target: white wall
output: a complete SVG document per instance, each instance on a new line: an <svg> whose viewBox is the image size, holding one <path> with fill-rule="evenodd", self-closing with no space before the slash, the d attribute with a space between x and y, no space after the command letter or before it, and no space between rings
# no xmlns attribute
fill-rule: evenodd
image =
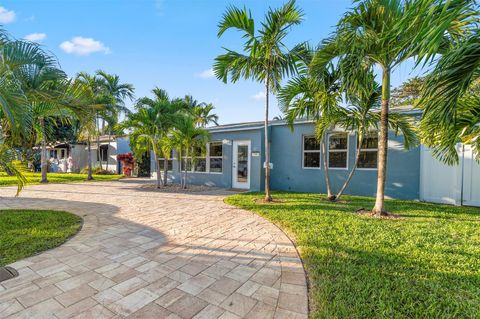
<svg viewBox="0 0 480 319"><path fill-rule="evenodd" d="M460 161L459 165L453 166L446 165L433 157L431 151L423 145L421 147L421 161L420 170L421 174L420 183L420 199L431 202L442 203L457 205L462 205L480 206L480 166L473 157L473 153L469 145L464 148L459 144L457 147Z"/></svg>

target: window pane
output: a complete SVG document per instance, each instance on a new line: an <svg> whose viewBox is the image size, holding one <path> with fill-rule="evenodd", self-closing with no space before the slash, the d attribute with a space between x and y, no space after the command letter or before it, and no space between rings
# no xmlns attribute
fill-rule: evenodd
<svg viewBox="0 0 480 319"><path fill-rule="evenodd" d="M329 136L329 149L334 150L342 150L347 149L347 140L348 142L347 134L340 133L342 134L333 134Z"/></svg>
<svg viewBox="0 0 480 319"><path fill-rule="evenodd" d="M221 158L211 158L210 161L210 172L222 172L222 169L223 163Z"/></svg>
<svg viewBox="0 0 480 319"><path fill-rule="evenodd" d="M210 156L222 156L222 143L210 143Z"/></svg>
<svg viewBox="0 0 480 319"><path fill-rule="evenodd" d="M320 144L315 137L304 137L304 150L320 150Z"/></svg>
<svg viewBox="0 0 480 319"><path fill-rule="evenodd" d="M197 158L195 161L195 171L200 172L206 172L206 159L204 158Z"/></svg>
<svg viewBox="0 0 480 319"><path fill-rule="evenodd" d="M364 149L377 149L378 145L378 136L373 136L371 135L363 139L362 146L361 148Z"/></svg>
<svg viewBox="0 0 480 319"><path fill-rule="evenodd" d="M202 155L202 153L203 153L201 148L199 147L194 147L193 150L193 154L198 157Z"/></svg>
<svg viewBox="0 0 480 319"><path fill-rule="evenodd" d="M319 168L320 166L320 153L318 152L310 152L308 153L304 153L304 167L311 168Z"/></svg>
<svg viewBox="0 0 480 319"><path fill-rule="evenodd" d="M191 158L188 158L187 161L187 169L189 172L192 168L192 165ZM185 168L185 158L183 158L181 162L181 170L183 171Z"/></svg>
<svg viewBox="0 0 480 319"><path fill-rule="evenodd" d="M331 168L346 168L347 166L347 152L330 152L328 161L330 169Z"/></svg>
<svg viewBox="0 0 480 319"><path fill-rule="evenodd" d="M358 164L359 169L360 168L376 168L377 166L377 151L363 151L365 152L360 152L360 156Z"/></svg>
<svg viewBox="0 0 480 319"><path fill-rule="evenodd" d="M162 172L163 171L165 166L164 163L164 159L159 159L159 168ZM172 171L173 169L173 160L169 159L171 160L168 160L167 167L168 167L168 171Z"/></svg>

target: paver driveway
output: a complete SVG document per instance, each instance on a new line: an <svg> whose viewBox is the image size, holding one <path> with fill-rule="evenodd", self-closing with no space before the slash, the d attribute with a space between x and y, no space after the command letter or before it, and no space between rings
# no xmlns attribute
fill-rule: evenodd
<svg viewBox="0 0 480 319"><path fill-rule="evenodd" d="M29 186L18 198L13 198L14 188L0 188L0 208L42 208L66 210L84 217L83 229L72 239L60 247L12 264L20 273L20 277L3 282L0 286L0 318L109 318L113 317L152 318L306 318L308 310L306 282L302 265L291 242L278 228L260 217L249 212L226 205L222 200L226 193L219 191L203 194L173 194L154 192L141 188L142 180L124 180L116 182L102 182L83 184Z"/></svg>

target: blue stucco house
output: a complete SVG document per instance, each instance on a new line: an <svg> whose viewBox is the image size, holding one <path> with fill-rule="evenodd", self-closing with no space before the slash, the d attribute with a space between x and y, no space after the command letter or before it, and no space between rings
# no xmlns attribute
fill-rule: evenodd
<svg viewBox="0 0 480 319"><path fill-rule="evenodd" d="M198 158L194 164L188 161L188 183L192 184L259 191L264 189L264 129L263 122L250 122L218 126L209 128L211 136L205 157ZM315 125L310 121L296 121L293 131L283 120L270 121L269 131L272 167L271 174L271 189L303 192L326 192L320 146L314 137ZM420 147L405 150L403 143L403 136L390 132L387 167L386 196L401 199L420 199ZM354 162L357 138L355 133L339 129L328 132L328 161L331 182L334 189L338 189L346 178ZM377 159L377 149L378 139L375 131L363 143L359 165L346 191L346 194L374 196L376 191ZM173 182L179 182L181 177L180 164L174 155L169 162L169 179ZM155 177L155 166L152 162L152 176ZM163 160L160 160L160 165L163 170Z"/></svg>

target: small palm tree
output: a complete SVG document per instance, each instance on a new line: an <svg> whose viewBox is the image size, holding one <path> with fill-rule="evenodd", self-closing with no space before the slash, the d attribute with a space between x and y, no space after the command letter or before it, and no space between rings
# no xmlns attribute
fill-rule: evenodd
<svg viewBox="0 0 480 319"><path fill-rule="evenodd" d="M381 69L382 91L378 153L378 169L376 202L372 211L377 214L385 214L384 203L388 141L388 125L390 94L390 81L392 71L403 62L412 58L417 58L418 62L427 61L440 52L451 39L456 39L468 28L470 23L474 18L473 1L456 0L441 2L434 0L367 0L356 3L355 7L344 15L338 24L335 34L324 42L320 51L316 56L313 63L313 68L318 67L322 69L326 63L335 59L338 63L345 88L351 85L354 89L358 82L365 82L369 80L360 76L366 67L373 71L375 66Z"/></svg>
<svg viewBox="0 0 480 319"><path fill-rule="evenodd" d="M153 89L154 99L145 97L138 100L135 106L137 112L128 114L127 118L122 125L131 130L130 134L133 148L142 152L149 150L153 151L157 175L157 188L159 188L167 183L166 177L162 183L159 162L160 154L167 160L170 155L162 152L162 143L180 116L177 100L170 100L166 91L158 88Z"/></svg>
<svg viewBox="0 0 480 319"><path fill-rule="evenodd" d="M315 76L310 75L306 70L296 77L290 80L280 91L278 95L282 110L285 115L285 118L292 130L295 119L307 118L315 121L317 126L321 124L326 127L317 133L317 138L320 142L322 151L322 158L324 169L324 174L327 193L327 197L330 201L335 199L331 187L327 162L326 151L327 136L325 132L331 126L326 124L331 120L334 110L339 108L342 101L342 94L338 77L338 73L331 63Z"/></svg>
<svg viewBox="0 0 480 319"><path fill-rule="evenodd" d="M240 53L226 49L226 53L219 56L215 59L214 70L216 77L226 83L230 77L231 82L237 82L240 78L252 79L265 85L265 131L264 135L265 155L265 200L271 201L269 181L270 171L270 143L268 131L269 121L269 92L276 93L280 87L281 80L297 71L297 65L304 51L303 45L296 46L292 50L288 50L284 41L291 27L300 23L304 14L296 6L293 0L276 9L269 9L265 16L265 20L261 23L261 27L256 33L254 21L251 14L246 8L240 9L233 6L227 9L219 25L218 37L222 36L224 32L230 29L235 29L243 33L244 43L244 53Z"/></svg>
<svg viewBox="0 0 480 319"><path fill-rule="evenodd" d="M182 117L177 123L174 130L171 133L174 145L176 146L179 162L183 162L183 176L181 184L182 188L186 189L188 180L188 161L191 157L191 164L195 165L196 156L198 155L198 149L202 155L205 151L207 143L209 139L209 132L205 129L196 125L195 121L192 117L187 115Z"/></svg>

